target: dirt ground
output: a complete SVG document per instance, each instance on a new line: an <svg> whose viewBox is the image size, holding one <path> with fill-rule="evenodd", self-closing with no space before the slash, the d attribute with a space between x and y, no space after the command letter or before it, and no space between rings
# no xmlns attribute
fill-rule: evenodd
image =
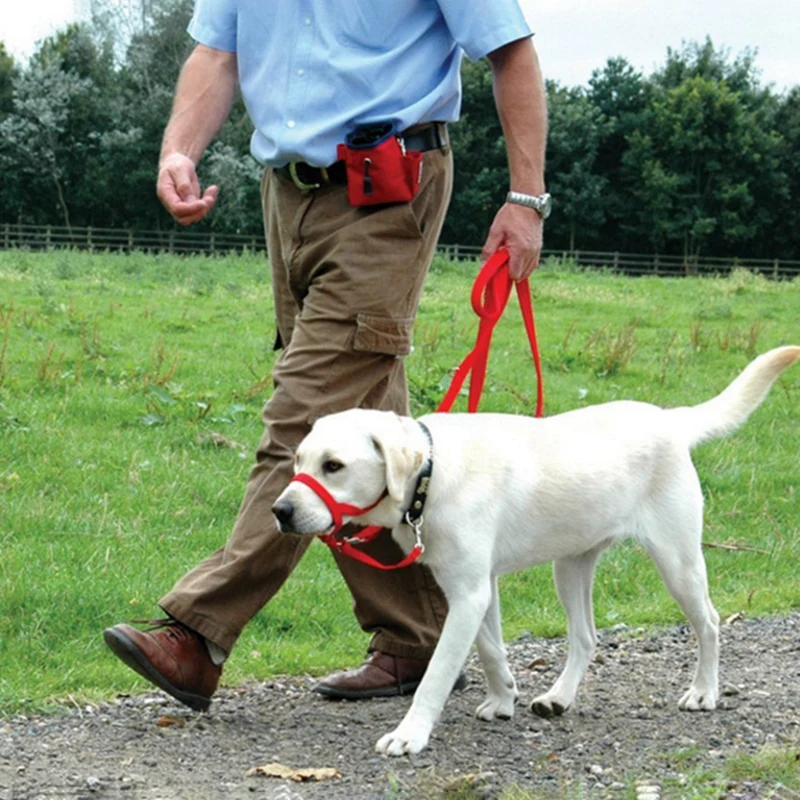
<svg viewBox="0 0 800 800"><path fill-rule="evenodd" d="M721 706L713 713L679 713L677 703L694 669L694 641L686 626L656 631L618 627L602 632L597 654L573 708L556 720L538 719L527 709L531 699L550 685L563 665L566 642L525 637L509 643L509 656L522 694L514 720L486 723L472 716L484 692L483 676L473 657L468 666L469 687L451 696L427 750L415 757L390 759L374 753L375 740L398 724L411 698L334 703L311 692L312 678L293 677L221 690L208 714L194 714L158 691L46 717L20 716L0 722L0 799L11 800L42 798L123 798L129 800L195 800L255 797L282 800L337 800L341 798L416 798L442 796L441 787L460 776L480 787L480 795L491 799L512 784L556 797L623 797L633 778L660 788L703 765L716 766L735 753L755 753L769 745L796 748L800 759L800 613L781 618L737 621L722 627ZM334 768L339 776L303 784L247 771L272 762L293 768ZM763 797L797 798L798 794L745 781L730 785L723 796L740 800Z"/></svg>

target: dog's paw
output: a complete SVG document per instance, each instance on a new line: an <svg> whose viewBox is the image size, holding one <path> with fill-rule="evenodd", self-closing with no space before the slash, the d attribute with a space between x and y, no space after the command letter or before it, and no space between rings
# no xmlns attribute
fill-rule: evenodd
<svg viewBox="0 0 800 800"><path fill-rule="evenodd" d="M475 713L477 718L489 721L495 719L508 719L513 718L516 695L500 697L489 695L477 708Z"/></svg>
<svg viewBox="0 0 800 800"><path fill-rule="evenodd" d="M716 708L717 694L714 690L703 692L691 686L678 703L679 709L686 711L711 711Z"/></svg>
<svg viewBox="0 0 800 800"><path fill-rule="evenodd" d="M548 719L553 717L562 715L566 711L569 706L560 702L554 698L542 695L533 700L530 706L530 710L537 716Z"/></svg>
<svg viewBox="0 0 800 800"><path fill-rule="evenodd" d="M407 754L415 754L420 752L428 745L429 733L421 730L408 731L402 724L392 732L381 737L376 744L376 751L387 756L401 756Z"/></svg>
<svg viewBox="0 0 800 800"><path fill-rule="evenodd" d="M477 718L489 721L496 718L503 719L509 719L513 717L516 702L519 694L515 682L511 678L508 683L504 684L500 692L494 691L490 688L484 701L477 708L475 713Z"/></svg>

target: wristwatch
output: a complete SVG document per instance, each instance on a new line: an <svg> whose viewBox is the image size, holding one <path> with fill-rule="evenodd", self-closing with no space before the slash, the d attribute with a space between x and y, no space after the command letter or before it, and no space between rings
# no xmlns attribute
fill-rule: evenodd
<svg viewBox="0 0 800 800"><path fill-rule="evenodd" d="M513 191L509 191L506 198L506 202L521 205L535 210L543 220L548 218L552 209L552 202L551 195L547 193L539 195L529 195Z"/></svg>

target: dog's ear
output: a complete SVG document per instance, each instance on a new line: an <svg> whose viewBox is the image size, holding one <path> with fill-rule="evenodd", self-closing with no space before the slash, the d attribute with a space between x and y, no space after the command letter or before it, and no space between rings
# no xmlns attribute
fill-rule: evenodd
<svg viewBox="0 0 800 800"><path fill-rule="evenodd" d="M405 419L393 414L387 414L385 424L378 430L372 432L372 441L383 457L385 463L387 488L390 498L398 504L403 501L407 484L415 473L419 471L425 459L425 453L416 446L408 433Z"/></svg>

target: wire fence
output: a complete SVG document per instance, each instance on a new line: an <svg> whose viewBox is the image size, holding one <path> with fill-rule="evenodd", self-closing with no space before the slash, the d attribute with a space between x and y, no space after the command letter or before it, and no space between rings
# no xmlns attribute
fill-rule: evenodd
<svg viewBox="0 0 800 800"><path fill-rule="evenodd" d="M265 250L263 237L255 234L249 235L224 234L180 230L146 231L89 227L40 226L6 223L0 226L0 250L17 248L34 251L70 248L93 251L124 252L140 251L179 254L221 254L246 251L255 252ZM583 268L603 269L633 276L680 276L726 274L738 268L761 274L773 279L790 279L800 276L800 261L781 259L756 259L732 257L709 257L574 250L545 250L542 256ZM438 249L441 254L453 260L476 260L480 258L481 247L442 243Z"/></svg>

